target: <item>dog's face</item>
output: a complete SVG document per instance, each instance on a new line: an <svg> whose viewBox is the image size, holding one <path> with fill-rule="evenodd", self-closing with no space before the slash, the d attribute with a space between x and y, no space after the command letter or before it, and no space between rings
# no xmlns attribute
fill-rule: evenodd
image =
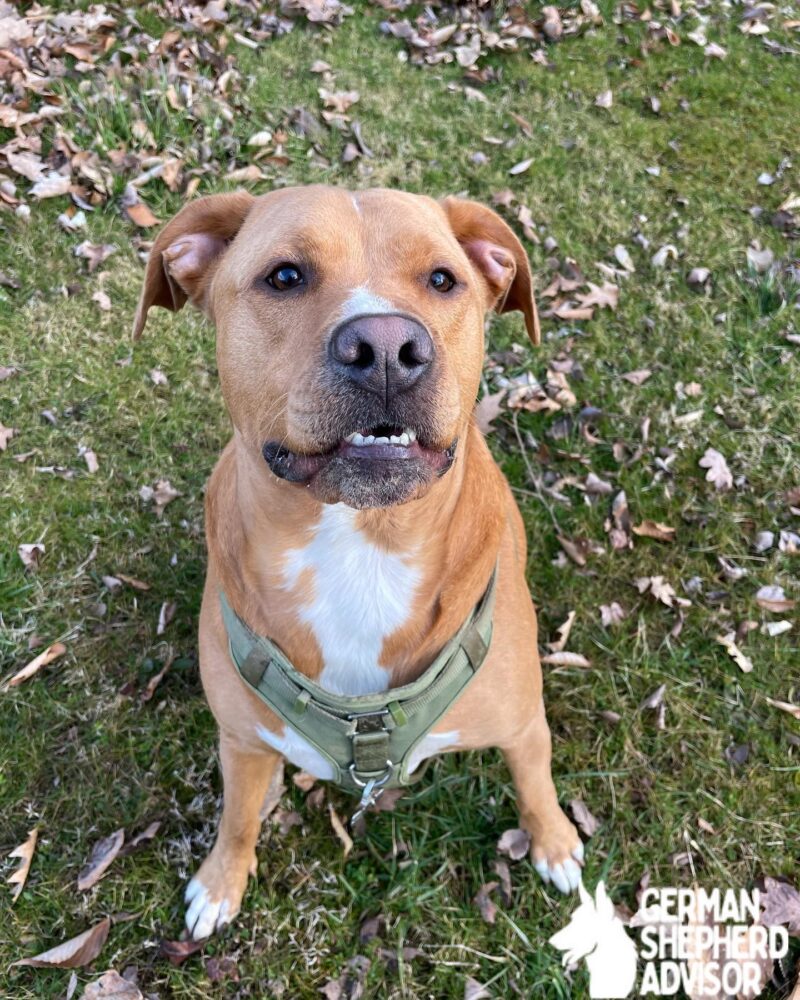
<svg viewBox="0 0 800 1000"><path fill-rule="evenodd" d="M150 304L178 309L189 299L205 310L216 324L218 365L228 410L245 446L259 452L276 477L302 485L323 502L370 508L398 504L422 495L450 467L474 406L482 366L484 313L491 307L522 310L532 340L539 342L527 255L512 231L495 213L475 203L448 199L440 204L426 197L380 189L354 193L332 187L282 189L256 199L244 193L213 196L190 204L161 232L152 251L134 329L140 334Z"/></svg>

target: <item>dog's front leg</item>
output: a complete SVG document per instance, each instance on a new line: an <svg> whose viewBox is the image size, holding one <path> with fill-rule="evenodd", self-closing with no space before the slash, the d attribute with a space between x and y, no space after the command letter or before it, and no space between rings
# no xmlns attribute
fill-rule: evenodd
<svg viewBox="0 0 800 1000"><path fill-rule="evenodd" d="M238 913L249 875L256 872L255 847L260 828L260 810L280 755L269 749L255 751L245 748L221 732L220 741L220 758L223 781L223 808L217 840L208 856L187 886L185 897L187 903L186 924L193 938L198 939L208 936L232 920Z"/></svg>
<svg viewBox="0 0 800 1000"><path fill-rule="evenodd" d="M580 882L583 859L583 845L575 828L560 808L551 774L551 738L542 703L528 724L502 749L516 788L522 827L531 835L531 858L538 872L546 882L552 881L559 890L565 893L575 890Z"/></svg>

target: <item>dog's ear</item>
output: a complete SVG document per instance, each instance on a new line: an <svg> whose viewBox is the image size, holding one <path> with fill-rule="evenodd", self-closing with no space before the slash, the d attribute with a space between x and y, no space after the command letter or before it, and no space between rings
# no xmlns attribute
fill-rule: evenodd
<svg viewBox="0 0 800 1000"><path fill-rule="evenodd" d="M177 312L188 300L203 309L211 278L224 251L240 229L255 199L247 192L239 191L200 198L186 205L158 234L148 260L144 283L133 325L133 339L138 339L144 327L149 308L157 305Z"/></svg>
<svg viewBox="0 0 800 1000"><path fill-rule="evenodd" d="M472 263L487 285L491 305L500 313L517 310L523 313L528 334L534 345L539 345L541 341L539 320L534 298L529 260L521 243L511 228L492 210L476 202L450 197L441 202L456 237Z"/></svg>

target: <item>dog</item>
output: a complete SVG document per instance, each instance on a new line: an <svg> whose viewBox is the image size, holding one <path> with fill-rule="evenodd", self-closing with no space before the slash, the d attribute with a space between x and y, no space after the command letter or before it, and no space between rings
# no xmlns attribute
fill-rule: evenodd
<svg viewBox="0 0 800 1000"><path fill-rule="evenodd" d="M526 538L521 514L472 417L482 370L486 311L520 311L534 345L541 339L528 258L514 232L496 213L476 202L379 189L352 192L324 185L281 189L256 197L242 191L203 197L186 205L158 235L151 250L133 332L139 338L151 306L177 310L190 301L215 324L218 371L234 433L211 474L206 497L207 573L199 624L200 671L206 697L218 724L224 796L217 841L186 889L187 928L199 940L234 919L255 866L260 808L280 756L322 778L340 777L369 805L389 778L406 784L428 758L443 751L500 747L510 770L533 863L542 877L566 894L581 881L583 842L559 806L551 774L551 742L543 702L535 613L526 582ZM408 720L392 696L422 685L445 654L452 659L446 709L430 707L439 687L420 697L424 736L403 749L402 775L385 751ZM324 746L312 727L299 732L292 722L310 701L320 726L329 725L339 750ZM280 667L267 701L263 676ZM348 739L363 762L346 765ZM277 704L287 684L295 701ZM345 711L351 702L371 710Z"/></svg>

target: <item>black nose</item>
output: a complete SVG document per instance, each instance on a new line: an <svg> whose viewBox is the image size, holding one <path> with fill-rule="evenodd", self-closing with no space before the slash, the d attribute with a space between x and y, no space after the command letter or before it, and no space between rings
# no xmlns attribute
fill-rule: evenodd
<svg viewBox="0 0 800 1000"><path fill-rule="evenodd" d="M333 367L365 390L379 395L388 401L392 396L409 390L429 370L435 355L435 347L427 330L418 322L400 315L375 315L356 318L345 322L334 331L330 344L330 356Z"/></svg>

